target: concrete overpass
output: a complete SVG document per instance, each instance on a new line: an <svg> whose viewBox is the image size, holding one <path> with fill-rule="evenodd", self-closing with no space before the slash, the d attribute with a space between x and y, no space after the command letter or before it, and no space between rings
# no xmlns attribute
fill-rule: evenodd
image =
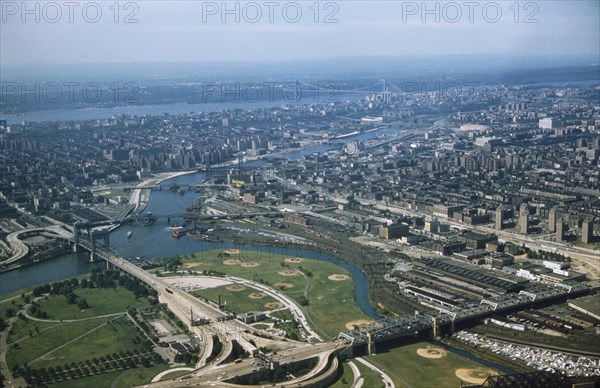
<svg viewBox="0 0 600 388"><path fill-rule="evenodd" d="M189 385L229 387L241 387L238 385L227 382L235 377L244 376L263 372L274 367L271 363L264 360L269 359L280 365L288 364L317 357L317 363L308 373L302 376L297 376L284 382L267 384L270 386L281 387L299 386L297 387L326 386L336 378L339 365L338 355L348 349L348 342L337 341L315 344L305 344L278 351L278 353L269 355L263 359L258 358L245 359L241 362L214 367L210 369L200 369L178 379L148 384L149 387L183 387ZM243 384L246 388L253 385ZM264 386L264 383L256 387Z"/></svg>
<svg viewBox="0 0 600 388"><path fill-rule="evenodd" d="M107 261L107 265L111 265L133 276L149 285L158 292L159 300L178 316L181 321L186 323L192 332L198 336L203 344L197 369L186 382L195 383L218 381L216 374L222 375L223 371L231 370L232 373L254 373L249 360L242 364L219 365L231 354L234 339L246 350L252 354L259 351L248 341L252 336L247 333L259 331L258 330L235 319L229 319L229 315L203 301L198 299L166 282L162 279L136 266L111 249L100 244L96 244L86 239L80 239L77 243L84 248L91 251L99 258ZM300 386L311 386L324 379L329 380L334 377L338 367L338 359L332 354L342 352L348 343L343 340L313 344L287 340L283 341L271 340L285 349L284 353L276 359L278 363L287 363L315 357L319 357L318 365L306 375L295 379ZM206 360L212 351L212 335L217 335L224 347L213 363L207 364ZM195 318L210 321L204 325L194 325L191 320L191 312ZM313 331L309 330L313 338L321 339ZM299 316L302 324L306 326L306 319ZM277 292L272 289L262 289L263 292ZM164 386L163 383L156 383L156 386ZM283 385L289 385L289 380Z"/></svg>
<svg viewBox="0 0 600 388"><path fill-rule="evenodd" d="M72 233L68 231L61 225L53 225L42 228L35 228L27 229L11 233L7 236L7 240L11 247L14 253L9 259L1 263L2 266L8 266L15 263L26 256L29 252L29 247L21 239L29 237L39 235L51 238L56 238L69 239L72 237Z"/></svg>

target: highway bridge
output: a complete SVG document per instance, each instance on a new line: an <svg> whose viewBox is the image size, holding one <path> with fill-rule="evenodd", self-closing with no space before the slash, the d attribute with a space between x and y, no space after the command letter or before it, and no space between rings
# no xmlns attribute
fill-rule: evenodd
<svg viewBox="0 0 600 388"><path fill-rule="evenodd" d="M465 323L485 317L526 308L532 305L555 300L574 297L589 293L590 289L584 283L575 283L571 285L560 284L540 285L515 293L509 293L486 299L482 299L480 303L464 303L459 306L451 308L440 305L436 310L413 316L404 316L397 318L381 320L372 324L365 328L340 333L338 338L350 341L353 347L364 346L369 354L374 353L376 348L376 344L398 339L404 337L427 336L438 337L444 332L451 333L455 330L455 326L461 323Z"/></svg>
<svg viewBox="0 0 600 388"><path fill-rule="evenodd" d="M168 220L175 219L180 219L197 221L216 220L220 220L227 219L227 220L263 217L275 218L285 216L281 211L273 211L271 212L251 212L237 213L215 214L201 214L193 212L187 212L167 214L157 214L147 213L139 215L133 215L122 218L118 218L99 221L79 221L74 224L74 228L81 230L84 229L89 229L104 226L113 225L136 221L145 222L153 222L159 219L164 219Z"/></svg>
<svg viewBox="0 0 600 388"><path fill-rule="evenodd" d="M159 215L148 213L140 215L134 215L123 218L102 220L100 221L79 221L75 223L71 229L74 243L74 250L76 251L81 237L85 231L91 239L92 246L90 250L93 261L94 248L98 238L102 238L108 247L108 234L111 230L97 230L93 229L103 226L114 226L130 222L139 222L151 224L160 219L165 219L169 222L173 219L182 219L188 222L222 220L252 219L258 217L265 217L272 218L283 217L284 213L277 211L273 212L253 212L237 213L215 214L203 214L188 212ZM22 245L14 241L14 246L19 247L20 253L19 257L11 258L13 262L24 256L26 253ZM13 235L12 240L17 239Z"/></svg>
<svg viewBox="0 0 600 388"><path fill-rule="evenodd" d="M330 379L338 364L337 355L345 351L345 356L352 356L353 352L375 353L377 344L405 337L424 336L438 337L443 332L454 332L455 325L492 315L528 307L535 303L541 303L588 293L589 289L583 284L576 283L571 285L558 284L552 285L540 285L515 293L500 295L474 303L465 303L455 307L439 306L437 310L413 316L406 316L378 321L365 328L341 332L336 341L311 344L289 341L279 343L287 347L285 354L278 362L293 362L299 360L318 357L317 366L308 375L296 378L296 385L310 386ZM186 381L195 384L223 384L232 377L257 372L257 368L248 361L228 366L218 364L224 361L233 349L233 339L253 355L258 351L250 341L250 335L255 329L229 317L226 313L132 264L102 242L95 239L93 232L86 236L79 233L81 225L73 226L54 226L32 230L27 232L45 233L49 236L66 239L90 251L92 255L107 262L107 266L117 268L144 282L157 291L160 301L178 316L201 341L199 369L191 373ZM212 351L212 336L217 335L223 345L217 361L206 365L206 360ZM199 325L193 323L199 320L208 323ZM276 367L274 362L268 368ZM225 379L223 372L229 373ZM288 380L283 385L289 386ZM92 227L90 223L84 226ZM155 383L160 386L165 384Z"/></svg>
<svg viewBox="0 0 600 388"><path fill-rule="evenodd" d="M232 350L232 340L236 341L247 351L252 354L256 354L259 350L249 341L252 337L251 333L259 330L234 319L230 319L230 315L178 288L140 268L120 256L116 252L102 244L94 244L86 238L78 240L78 244L88 250L93 251L98 258L106 260L108 264L133 276L149 285L158 292L159 299L185 323L187 324L191 331L200 337L204 346L200 359L205 361L209 354L206 349L212 349L212 344L208 344L212 339L212 335L217 335L223 345L223 350L217 359L224 361ZM280 346L291 348L290 356L294 357L302 355L310 358L307 349L312 349L312 344L286 340L282 338L273 338L270 342L275 342ZM203 365L203 373L216 367L218 362L213 365ZM333 344L325 345L336 349L340 342ZM274 337L269 333L261 333L263 337ZM198 321L206 322L206 324L196 325ZM320 348L314 348L313 357L317 349L321 352Z"/></svg>
<svg viewBox="0 0 600 388"><path fill-rule="evenodd" d="M194 184L170 183L163 183L165 184L146 185L142 186L128 185L119 185L103 186L100 188L106 188L107 190L114 189L126 190L145 189L172 190L170 191L187 190L193 190L201 188L227 188L231 186L224 184L212 184L208 183Z"/></svg>
<svg viewBox="0 0 600 388"><path fill-rule="evenodd" d="M301 386L312 385L320 381L329 381L335 377L338 366L336 354L346 349L347 341L339 340L315 344L299 342L275 337L269 333L262 333L260 338L251 334L259 330L230 317L228 314L209 304L170 284L164 280L138 267L101 242L89 237L81 236L77 239L64 228L60 233L54 231L54 236L67 239L88 250L96 257L106 261L107 265L125 272L150 286L157 291L160 300L195 334L200 338L201 347L200 360L197 366L199 369L192 373L186 381L191 383L218 382L223 371L232 370L230 377L236 376L239 371L240 375L255 373L257 368L250 365L250 361L241 364L220 365L229 355L233 349L234 340L251 354L258 354L258 350L253 343L263 342L265 337L272 337L269 341L285 351L284 355L279 357L264 368L274 368L280 363L292 362L317 357L317 365L306 376L299 376L294 380ZM206 359L211 355L213 347L212 340L213 335L217 335L223 345L220 353L212 363L207 364ZM155 383L156 386L161 386L165 383ZM203 323L198 325L199 320Z"/></svg>

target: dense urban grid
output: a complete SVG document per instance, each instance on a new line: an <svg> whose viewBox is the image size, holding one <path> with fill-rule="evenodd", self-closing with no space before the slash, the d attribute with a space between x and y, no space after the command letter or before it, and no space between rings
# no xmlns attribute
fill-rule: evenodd
<svg viewBox="0 0 600 388"><path fill-rule="evenodd" d="M565 378L599 375L600 364L598 356L600 312L596 293L600 284L600 87L571 86L451 84L426 88L384 82L383 91L361 94L346 89L354 83L346 80L338 90L327 85L328 98L305 103L289 101L274 107L239 108L210 112L135 116L123 115L88 121L0 123L0 264L6 271L23 263L37 262L68 249L61 239L78 244L156 289L171 309L174 297L186 301L177 316L191 326L216 325L198 334L212 345L177 339L202 355L194 361L209 368L185 377L204 384L226 379L237 384L296 381L290 369L277 373L277 365L289 362L306 376L307 384L335 381L328 371L338 365L328 357L348 346L351 354L373 354L384 344L416 337L446 338L454 343L499 358L521 371L539 370L564 373ZM245 243L304 248L331 254L362 269L367 274L369 299L380 317L344 326L327 325L310 315L310 298L290 298L263 279L244 280L205 266L204 274L258 289L291 312L292 327L232 340L219 330L247 333L271 317L268 312L236 311L200 293L205 314L195 318L187 293L198 290L184 279L170 281L149 280L98 240L93 227L138 223L150 225L163 217L172 227L173 244L186 235L211 242L232 241L242 249ZM199 198L181 215L150 214L145 209L151 190L196 191ZM252 342L264 335L308 342L332 341L318 348L319 362L306 361L311 350L299 347L283 358ZM259 363L235 362L219 376L211 364L222 349L261 354ZM184 171L205 173L204 181L196 185L161 184L161 174ZM58 238L42 247L21 242L42 229ZM179 257L164 263L165 273L181 275L182 262ZM147 269L155 258L129 252L129 260ZM282 269L293 272L299 261L281 261ZM314 276L310 269L298 267L304 277ZM327 370L322 375L311 375L313 368ZM218 260L237 254L235 248ZM262 374L269 364L273 375Z"/></svg>

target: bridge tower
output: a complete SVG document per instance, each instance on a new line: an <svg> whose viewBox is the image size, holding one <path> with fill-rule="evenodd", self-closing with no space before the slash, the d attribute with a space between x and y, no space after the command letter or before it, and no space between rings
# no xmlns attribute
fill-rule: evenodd
<svg viewBox="0 0 600 388"><path fill-rule="evenodd" d="M79 234L79 222L75 222L73 226L73 244L74 242L73 248L73 252L78 252Z"/></svg>
<svg viewBox="0 0 600 388"><path fill-rule="evenodd" d="M89 233L92 245L90 252L90 263L92 263L95 261L96 243L97 243L95 234L94 234L93 230L90 230Z"/></svg>

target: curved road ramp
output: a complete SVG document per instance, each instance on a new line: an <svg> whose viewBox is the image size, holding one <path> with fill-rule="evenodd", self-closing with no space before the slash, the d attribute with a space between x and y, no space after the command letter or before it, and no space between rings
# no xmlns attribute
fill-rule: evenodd
<svg viewBox="0 0 600 388"><path fill-rule="evenodd" d="M280 365L291 364L316 358L316 365L307 373L300 376L292 376L292 379L266 385L273 387L327 387L338 377L338 371L340 364L338 355L347 349L340 341L313 345L307 348L291 349L278 356L275 363ZM265 384L254 385L242 382L245 377L249 378L258 373L265 372L269 367L258 362L259 358L255 357L225 365L221 368L205 373L201 369L189 375L184 376L178 379L150 384L146 387L181 387L198 385L203 386L234 387L261 387ZM231 382L235 377L239 383L235 384Z"/></svg>

